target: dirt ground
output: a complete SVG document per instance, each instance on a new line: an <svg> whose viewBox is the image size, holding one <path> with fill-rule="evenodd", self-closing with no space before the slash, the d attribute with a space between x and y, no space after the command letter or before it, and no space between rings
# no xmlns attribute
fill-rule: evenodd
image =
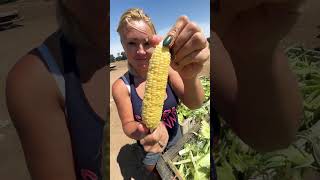
<svg viewBox="0 0 320 180"><path fill-rule="evenodd" d="M13 180L30 179L26 166L20 143L15 130L12 124L7 111L5 103L5 81L6 75L11 67L15 64L17 60L32 48L38 46L44 39L47 36L56 29L53 3L49 1L37 0L22 0L6 5L0 5L0 13L12 9L19 9L20 14L24 16L24 20L16 27L11 29L0 31L0 59L1 63L0 70L0 179ZM138 156L134 156L140 153L134 150L138 149L133 144L135 142L124 135L114 102L110 95L110 131L111 135L110 158L110 165L111 179L126 179L130 177L138 177L138 169L141 164ZM286 47L298 43L310 48L320 47L320 41L315 37L320 34L317 28L320 22L315 19L320 17L320 12L318 9L320 6L320 0L309 0L305 6L303 15L299 20L297 24L290 34L284 39L283 43ZM115 63L116 69L110 72L110 83L112 83L124 73L126 72L126 61ZM209 62L205 67L204 74L209 74Z"/></svg>

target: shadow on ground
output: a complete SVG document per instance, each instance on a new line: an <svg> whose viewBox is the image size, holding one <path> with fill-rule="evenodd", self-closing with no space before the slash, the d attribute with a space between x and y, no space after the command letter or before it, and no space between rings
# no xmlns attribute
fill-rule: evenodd
<svg viewBox="0 0 320 180"><path fill-rule="evenodd" d="M123 177L124 180L128 180L135 179L135 180L148 179L146 171L144 169L142 162L143 155L143 151L141 147L139 147L137 143L133 144L127 144L122 147L117 157L117 161L120 167L121 173Z"/></svg>

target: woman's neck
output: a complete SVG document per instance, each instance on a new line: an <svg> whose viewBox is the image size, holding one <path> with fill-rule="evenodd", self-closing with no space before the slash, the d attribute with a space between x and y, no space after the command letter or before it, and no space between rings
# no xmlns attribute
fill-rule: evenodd
<svg viewBox="0 0 320 180"><path fill-rule="evenodd" d="M99 53L95 51L91 51L87 49L77 49L76 62L78 66L79 70L81 74L91 74L100 69L106 67L108 63L107 62L107 58L106 54Z"/></svg>
<svg viewBox="0 0 320 180"><path fill-rule="evenodd" d="M145 81L147 77L147 71L140 71L142 70L138 71L135 70L133 74L134 74L135 78L141 80L141 81Z"/></svg>

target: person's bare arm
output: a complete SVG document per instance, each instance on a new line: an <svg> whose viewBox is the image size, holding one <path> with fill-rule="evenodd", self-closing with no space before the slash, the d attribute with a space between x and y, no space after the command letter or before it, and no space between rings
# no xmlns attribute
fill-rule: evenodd
<svg viewBox="0 0 320 180"><path fill-rule="evenodd" d="M133 139L140 140L141 145L143 145L145 151L150 152L157 153L162 152L167 144L169 136L166 128L164 124L160 123L158 127L151 133L148 128L140 122L135 121L133 115L133 111L129 93L126 86L122 80L118 79L112 86L112 95L116 104L119 116L122 123L123 130L125 134L129 137ZM159 146L159 141L163 146Z"/></svg>
<svg viewBox="0 0 320 180"><path fill-rule="evenodd" d="M122 80L118 79L119 80L116 80L112 86L112 94L114 101L116 104L118 112L122 125L123 130L126 135L131 138L136 140L140 140L142 138L148 133L148 129L145 128L141 123L134 120L132 105L130 98L130 96L127 88Z"/></svg>
<svg viewBox="0 0 320 180"><path fill-rule="evenodd" d="M267 151L286 147L294 140L296 132L299 126L299 122L302 112L302 102L298 87L297 82L289 67L287 58L279 46L279 42L291 29L298 16L295 12L298 5L289 3L282 3L278 4L268 3L263 4L254 8L242 9L241 12L235 12L236 16L232 19L232 15L216 15L216 20L214 26L218 36L214 36L214 43L218 43L215 48L214 54L225 53L224 57L214 57L213 62L214 96L218 110L225 119L230 122L231 126L240 137L248 144L254 148L261 151ZM224 14L230 10L230 14L234 13L234 10L224 9ZM218 35L222 39L223 45L220 44Z"/></svg>
<svg viewBox="0 0 320 180"><path fill-rule="evenodd" d="M44 64L34 55L29 54L22 58L13 68L9 73L7 78L6 89L7 104L10 115L20 138L28 168L32 179L37 180L54 180L58 179L63 180L71 180L76 179L75 175L73 158L69 133L67 128L65 116L59 100L59 92L54 80L48 72Z"/></svg>
<svg viewBox="0 0 320 180"><path fill-rule="evenodd" d="M199 108L203 103L204 99L204 91L198 76L193 77L195 78L183 80L179 74L179 73L174 70L171 67L169 70L169 80L171 84L174 91L181 100L183 104L187 106L188 108L193 109Z"/></svg>

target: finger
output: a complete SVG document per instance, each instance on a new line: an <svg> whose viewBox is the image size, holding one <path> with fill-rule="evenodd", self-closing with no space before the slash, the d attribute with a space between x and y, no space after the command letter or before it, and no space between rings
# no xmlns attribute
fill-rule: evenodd
<svg viewBox="0 0 320 180"><path fill-rule="evenodd" d="M186 16L180 16L173 27L171 29L167 34L166 38L164 40L163 45L168 47L173 49L174 43L177 37L183 29L185 26L189 21L188 17Z"/></svg>
<svg viewBox="0 0 320 180"><path fill-rule="evenodd" d="M172 61L171 66L174 70L179 71L185 67L186 66L192 63L201 64L202 64L208 60L209 60L210 56L210 49L208 47L203 49L194 51L188 55L183 58L178 64L173 62Z"/></svg>
<svg viewBox="0 0 320 180"><path fill-rule="evenodd" d="M181 50L185 51L185 44L188 42L193 41L198 39L195 38L201 38L199 39L205 38L201 31L200 27L195 23L193 22L189 22L182 31L176 39L173 46L173 50L174 56L177 56ZM195 47L196 47L196 45L192 46Z"/></svg>
<svg viewBox="0 0 320 180"><path fill-rule="evenodd" d="M153 134L150 134L146 135L142 140L141 138L140 143L143 145L153 146L154 145L158 142L159 139L152 133Z"/></svg>
<svg viewBox="0 0 320 180"><path fill-rule="evenodd" d="M154 153L158 153L163 152L164 148L165 150L165 145L163 145L163 144L158 142L158 143L151 147L149 147L145 148L149 150L147 151Z"/></svg>
<svg viewBox="0 0 320 180"><path fill-rule="evenodd" d="M157 45L161 42L162 38L162 37L158 35L155 35L151 37L149 43L150 41L151 46L155 47Z"/></svg>
<svg viewBox="0 0 320 180"><path fill-rule="evenodd" d="M140 139L145 137L149 132L149 130L144 124L140 123L139 123L137 127L137 131L141 134Z"/></svg>
<svg viewBox="0 0 320 180"><path fill-rule="evenodd" d="M164 133L162 129L162 127L160 124L152 133L148 135L143 138L144 141L142 142L145 144L151 145L155 145L161 138L162 137L162 133Z"/></svg>
<svg viewBox="0 0 320 180"><path fill-rule="evenodd" d="M173 61L178 64L180 64L180 61L184 59L183 58L192 52L198 50L203 49L207 47L208 43L203 33L199 32L197 32L193 34L192 33L191 37L188 37L189 40L183 45L183 49L182 47L179 51L176 51L175 57ZM176 43L178 43L177 41ZM180 40L180 37L179 38Z"/></svg>
<svg viewBox="0 0 320 180"><path fill-rule="evenodd" d="M157 143L160 148L160 149L164 149L166 146L166 144L161 142L162 141L158 141Z"/></svg>

